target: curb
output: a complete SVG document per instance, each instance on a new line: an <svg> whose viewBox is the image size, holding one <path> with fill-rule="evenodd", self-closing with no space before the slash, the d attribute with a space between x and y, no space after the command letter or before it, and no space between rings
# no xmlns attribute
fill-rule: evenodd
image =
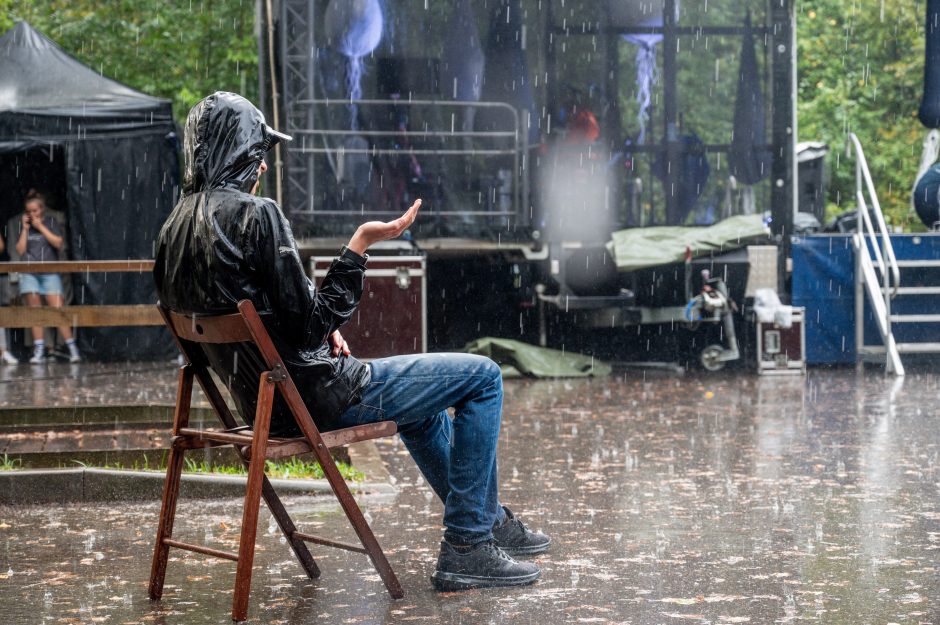
<svg viewBox="0 0 940 625"><path fill-rule="evenodd" d="M159 471L143 471L85 468L67 468L63 469L18 469L0 472L0 504L20 505L52 503L134 501L160 501L166 473ZM200 499L233 498L244 497L247 476L183 473L181 482L180 495L187 498ZM327 480L295 479L269 479L278 494L313 495L330 493L331 489ZM395 495L398 491L391 483L365 482L348 484L355 495Z"/></svg>

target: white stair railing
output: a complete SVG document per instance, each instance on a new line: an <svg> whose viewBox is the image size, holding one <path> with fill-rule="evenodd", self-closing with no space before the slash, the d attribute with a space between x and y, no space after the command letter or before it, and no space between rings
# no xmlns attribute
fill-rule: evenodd
<svg viewBox="0 0 940 625"><path fill-rule="evenodd" d="M860 141L853 132L849 136L856 158L856 193L858 224L858 232L852 236L856 262L855 297L856 329L856 348L859 359L868 353L880 353L881 350L873 350L864 344L864 290L867 294L883 341L887 370L899 376L905 375L891 325L891 300L898 292L900 284L900 271L877 195Z"/></svg>

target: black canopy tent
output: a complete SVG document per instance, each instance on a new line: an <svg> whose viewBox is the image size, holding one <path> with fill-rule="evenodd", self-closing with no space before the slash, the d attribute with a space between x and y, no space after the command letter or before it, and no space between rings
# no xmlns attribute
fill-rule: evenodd
<svg viewBox="0 0 940 625"><path fill-rule="evenodd" d="M19 22L0 38L0 226L21 211L24 192L33 186L47 192L66 217L68 257L75 260L133 259L151 258L154 238L176 200L179 185L178 142L170 102L135 91L85 66L25 22ZM162 328L87 328L78 333L81 349L87 356L98 359L140 359L167 356L173 352L169 337ZM72 274L73 304L143 304L157 301L151 274L110 273L81 274Z"/></svg>

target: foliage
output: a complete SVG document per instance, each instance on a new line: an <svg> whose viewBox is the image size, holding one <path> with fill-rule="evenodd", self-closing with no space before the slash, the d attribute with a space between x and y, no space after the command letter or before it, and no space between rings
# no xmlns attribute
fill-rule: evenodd
<svg viewBox="0 0 940 625"><path fill-rule="evenodd" d="M798 44L799 57L798 80L799 137L804 140L819 140L828 143L832 149L829 161L830 178L829 197L831 213L846 211L854 205L855 175L854 159L846 156L845 147L849 132L854 132L862 143L888 221L910 228L921 224L909 209L910 193L917 171L923 138L926 132L917 119L917 110L922 96L924 45L924 3L919 1L885 2L878 0L797 0Z"/></svg>
<svg viewBox="0 0 940 625"><path fill-rule="evenodd" d="M172 100L175 117L182 122L193 104L206 95L217 90L236 91L256 101L258 78L257 44L254 32L254 0L107 0L0 0L0 29L7 30L15 20L23 19L55 41L65 50L102 74L146 93Z"/></svg>
<svg viewBox="0 0 940 625"><path fill-rule="evenodd" d="M272 478L324 479L324 474L318 462L305 460L299 457L292 457L287 459L275 461L268 460L265 464L265 473ZM231 475L247 475L247 468L242 464L215 464L208 461L185 458L183 471L190 473L205 473ZM165 453L162 460L152 465L145 454L142 460L135 460L130 466L122 463L88 464L78 461L72 462L84 467L98 467L102 468L165 471L167 459ZM336 465L341 475L346 481L361 482L365 479L365 474L352 466L343 462L337 462ZM5 454L0 462L0 470L17 468L19 460L7 461Z"/></svg>
<svg viewBox="0 0 940 625"><path fill-rule="evenodd" d="M325 477L319 463L315 461L309 462L297 457L293 457L278 461L266 460L265 465L265 472L269 477L286 479L293 478L321 479ZM247 467L241 464L233 465L216 465L202 461L196 461L186 458L184 472L211 473L233 475L247 475ZM347 464L338 461L337 466L344 479L355 482L362 482L365 476L362 472Z"/></svg>
<svg viewBox="0 0 940 625"><path fill-rule="evenodd" d="M0 459L0 471L11 470L15 469L20 467L22 463L20 458L10 458L5 452Z"/></svg>
<svg viewBox="0 0 940 625"><path fill-rule="evenodd" d="M831 145L829 199L832 214L849 209L854 202L854 163L844 150L848 132L856 132L865 147L881 201L891 222L909 227L920 223L909 213L909 197L925 132L916 118L922 87L924 35L924 0L795 0L797 14L799 139L823 141ZM254 31L255 0L47 0L0 0L0 30L11 26L14 19L26 19L77 58L110 77L145 92L173 100L175 117L182 122L191 105L208 93L220 89L237 91L256 101L258 77L257 43ZM726 142L730 132L738 42L718 39L710 42L691 40L679 53L680 80L686 84L698 84L697 93L686 93L681 104L686 126L708 142ZM740 19L740 1L683 4L687 23L734 23ZM624 126L631 128L636 114L632 81L634 47L623 45L620 101ZM579 64L578 55L598 59L590 41L573 39L567 60ZM755 23L762 21L761 2L749 2ZM654 101L654 118L663 113Z"/></svg>

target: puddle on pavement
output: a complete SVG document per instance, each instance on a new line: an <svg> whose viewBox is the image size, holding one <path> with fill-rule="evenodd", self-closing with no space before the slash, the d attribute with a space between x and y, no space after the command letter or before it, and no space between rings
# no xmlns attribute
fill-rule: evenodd
<svg viewBox="0 0 940 625"><path fill-rule="evenodd" d="M266 511L262 513L249 613L252 623L413 623L728 623L819 622L832 624L936 622L940 617L940 451L940 377L915 373L898 382L877 372L811 371L807 377L771 378L726 374L697 377L645 376L635 372L602 380L508 381L500 456L502 499L529 524L553 536L553 550L539 558L544 578L531 587L440 595L429 584L440 539L441 507L397 440L378 444L401 493L393 498L361 500L406 591L404 600L392 601L365 556L311 546L324 574L319 580L307 580ZM173 551L163 602L151 605L146 595L158 503L0 508L0 612L7 623L223 623L231 611L233 563ZM174 535L229 550L236 545L240 502L182 502ZM284 498L297 521L308 531L355 541L337 506L322 499Z"/></svg>

